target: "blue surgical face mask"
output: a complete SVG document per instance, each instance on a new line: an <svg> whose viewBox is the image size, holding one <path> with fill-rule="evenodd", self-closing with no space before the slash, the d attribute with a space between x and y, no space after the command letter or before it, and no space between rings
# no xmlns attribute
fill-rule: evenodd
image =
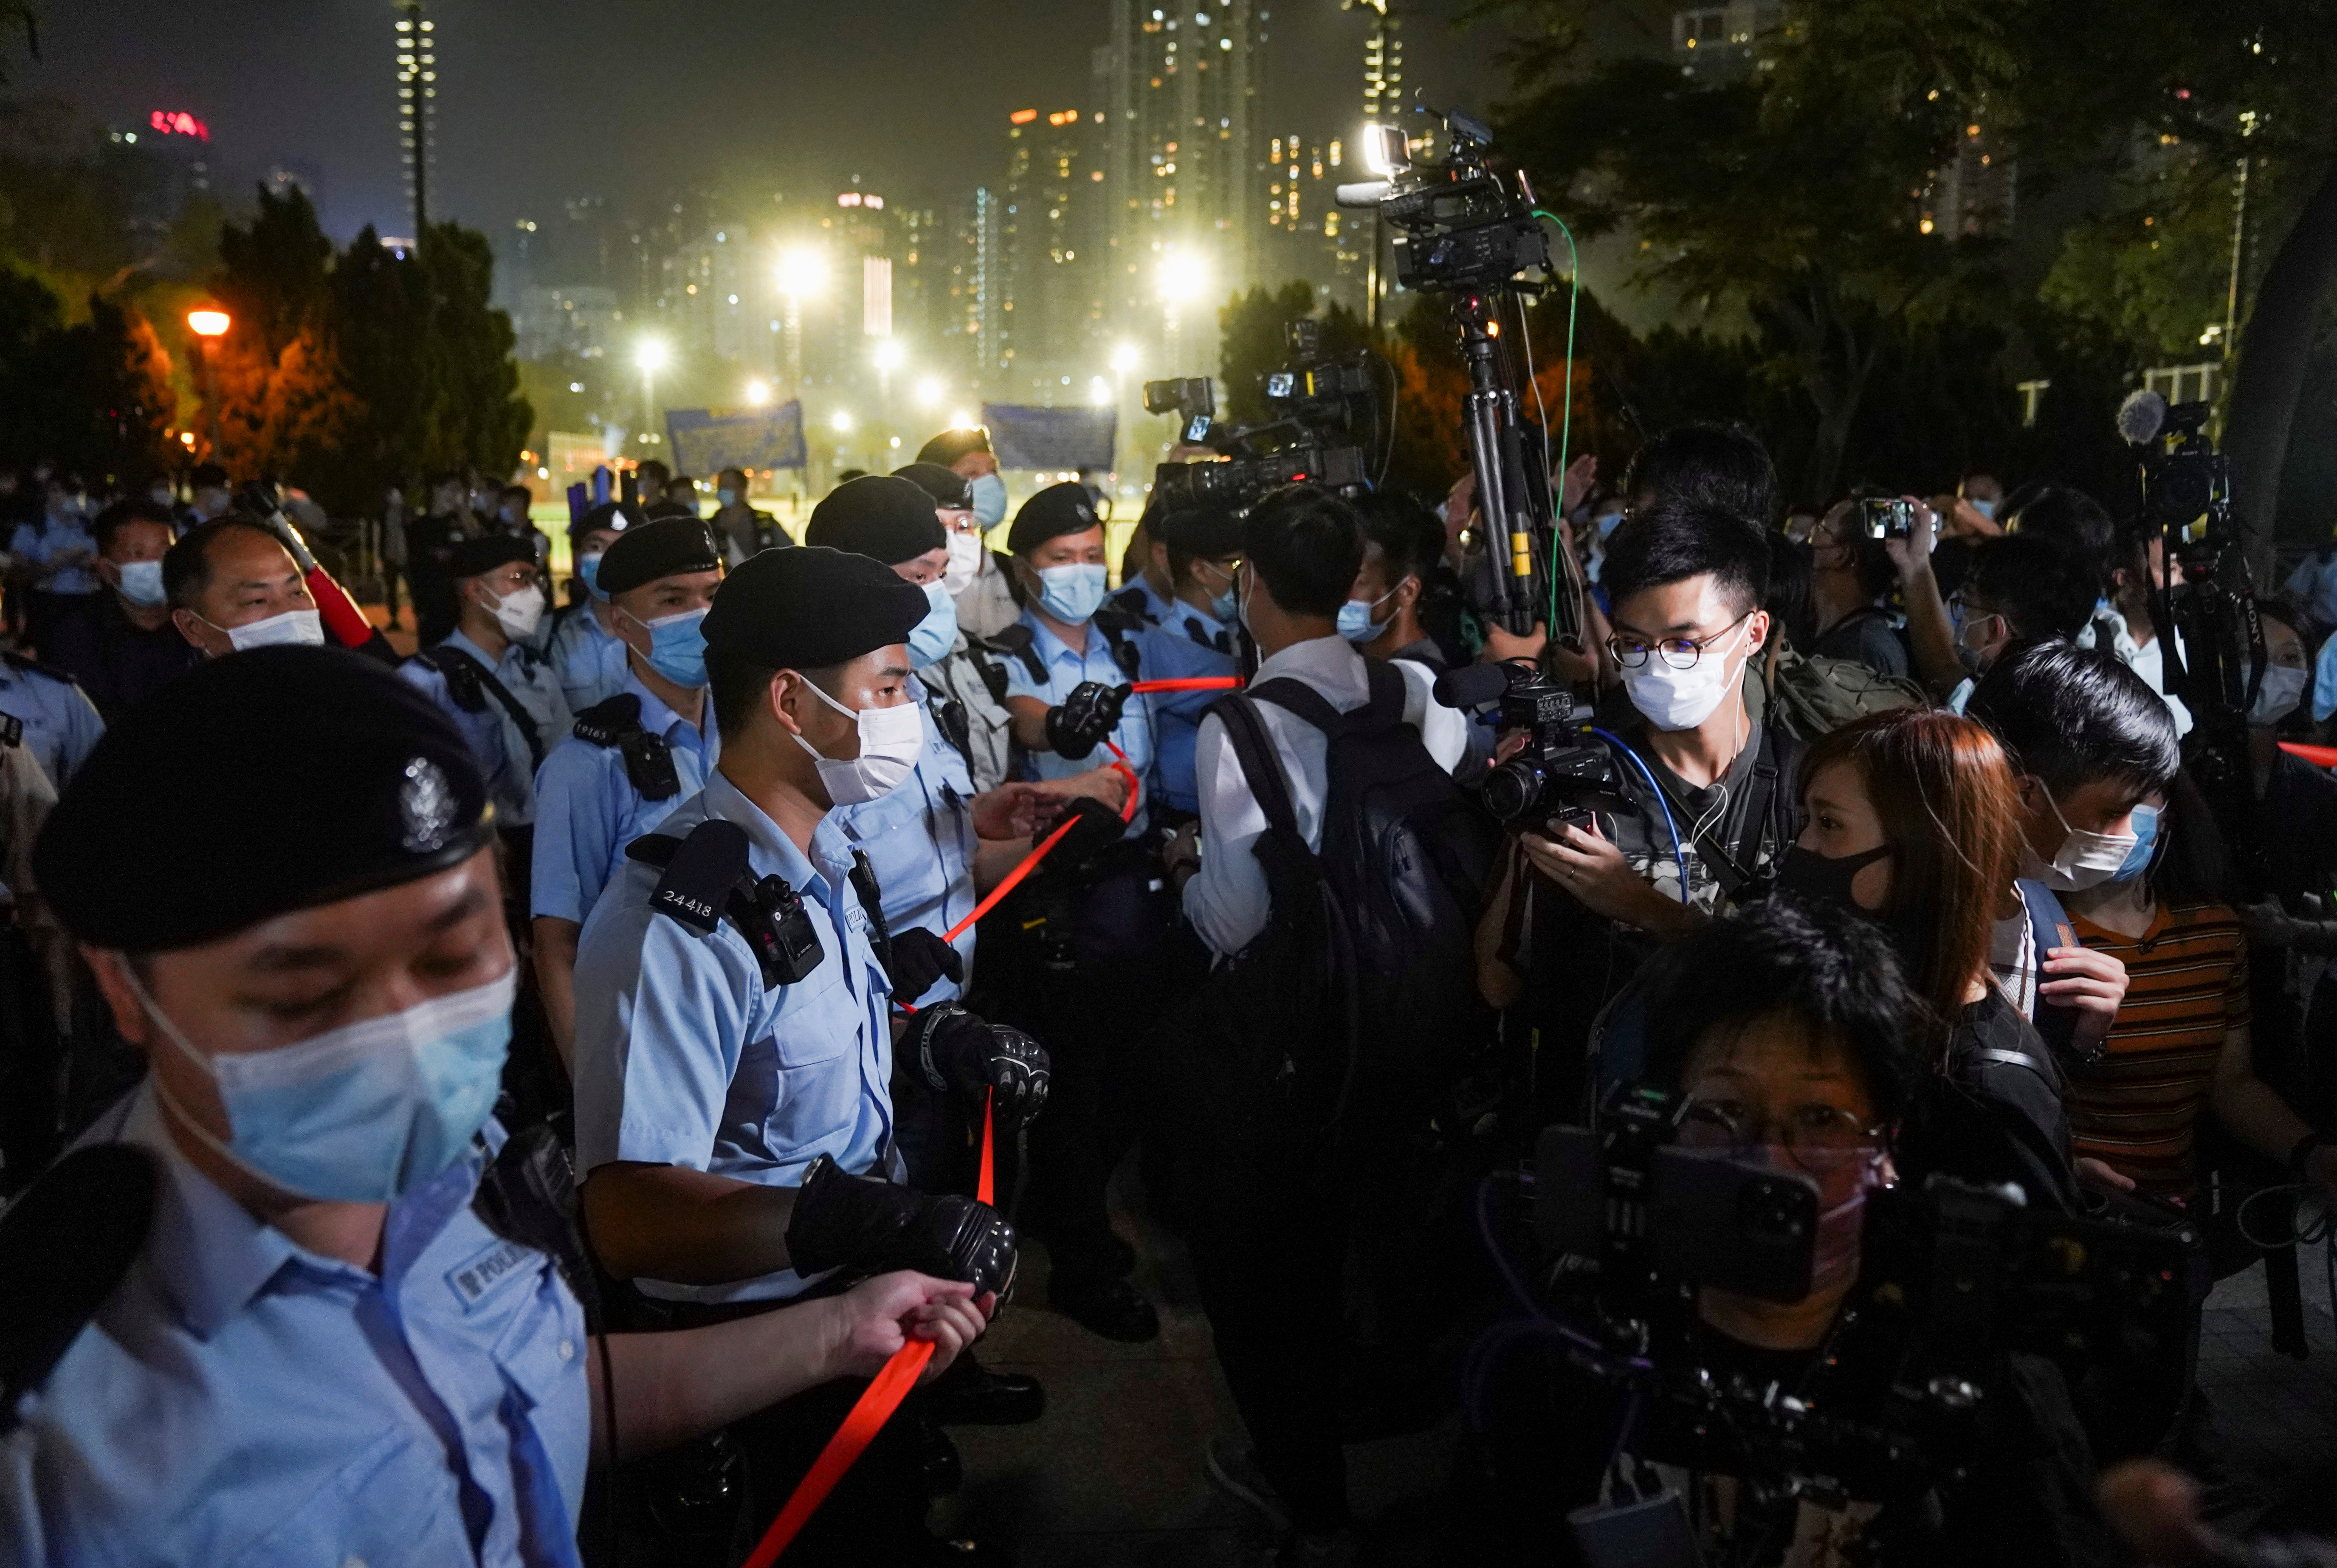
<svg viewBox="0 0 2337 1568"><path fill-rule="evenodd" d="M1101 564L1079 564L1043 568L1038 573L1041 583L1041 603L1049 613L1066 623L1081 623L1090 621L1107 595L1107 570Z"/></svg>
<svg viewBox="0 0 2337 1568"><path fill-rule="evenodd" d="M1625 514L1621 510L1599 516L1595 521L1598 534L1602 540L1610 536L1622 522Z"/></svg>
<svg viewBox="0 0 2337 1568"><path fill-rule="evenodd" d="M597 583L597 574L602 557L600 553L578 556L575 561L575 572L592 595L605 602L608 596L601 592Z"/></svg>
<svg viewBox="0 0 2337 1568"><path fill-rule="evenodd" d="M1984 518L1993 521L1999 502L1992 500L1972 499L1968 497L1966 502Z"/></svg>
<svg viewBox="0 0 2337 1568"><path fill-rule="evenodd" d="M1221 624L1231 624L1237 611L1237 597L1234 580L1229 574L1223 591L1213 594L1207 608L1213 618ZM1213 573L1220 569L1212 564L1207 569Z"/></svg>
<svg viewBox="0 0 2337 1568"><path fill-rule="evenodd" d="M1387 630L1387 623L1374 621L1373 612L1393 596L1396 590L1393 588L1377 599L1371 601L1350 599L1343 603L1337 614L1336 628L1340 635L1348 642L1360 646L1373 642Z"/></svg>
<svg viewBox="0 0 2337 1568"><path fill-rule="evenodd" d="M2132 830L2137 841L2110 879L2118 882L2129 881L2143 874L2151 863L2157 840L2161 808L2141 803L2131 813Z"/></svg>
<svg viewBox="0 0 2337 1568"><path fill-rule="evenodd" d="M416 1190L460 1159L494 1111L509 1043L517 966L492 983L269 1051L213 1056L198 1050L160 1009L125 961L122 973L163 1037L211 1081L230 1130L223 1142L203 1129L183 1105L171 1104L190 1132L234 1165L284 1191L324 1201L388 1201ZM158 1074L157 1093L172 1099Z"/></svg>
<svg viewBox="0 0 2337 1568"><path fill-rule="evenodd" d="M927 666L948 655L955 644L958 628L954 602L941 581L923 584L930 606L926 616L910 630L906 640L914 669Z"/></svg>
<svg viewBox="0 0 2337 1568"><path fill-rule="evenodd" d="M166 599L161 561L136 561L118 564L122 596L132 603L142 607L151 608L162 604Z"/></svg>
<svg viewBox="0 0 2337 1568"><path fill-rule="evenodd" d="M726 509L738 504L740 495L735 488L722 487L717 491L719 505Z"/></svg>
<svg viewBox="0 0 2337 1568"><path fill-rule="evenodd" d="M1004 520L1007 509L1007 489L1002 477L993 473L979 476L970 482L972 507L979 525L985 533Z"/></svg>
<svg viewBox="0 0 2337 1568"><path fill-rule="evenodd" d="M701 626L708 612L702 608L644 622L635 621L651 632L651 648L646 658L652 670L683 688L703 688L708 682L705 657L706 643Z"/></svg>

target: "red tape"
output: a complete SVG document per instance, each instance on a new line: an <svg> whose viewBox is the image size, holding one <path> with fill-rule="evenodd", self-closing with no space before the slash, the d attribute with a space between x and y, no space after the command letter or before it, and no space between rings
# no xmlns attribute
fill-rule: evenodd
<svg viewBox="0 0 2337 1568"><path fill-rule="evenodd" d="M2329 768L2337 768L2337 748L2325 747L2296 742L2282 741L2278 745L2281 750L2313 765Z"/></svg>
<svg viewBox="0 0 2337 1568"><path fill-rule="evenodd" d="M911 1340L889 1359L855 1404L742 1567L770 1568L914 1388L935 1349L931 1340ZM994 1090L986 1101L976 1198L986 1204L993 1198Z"/></svg>

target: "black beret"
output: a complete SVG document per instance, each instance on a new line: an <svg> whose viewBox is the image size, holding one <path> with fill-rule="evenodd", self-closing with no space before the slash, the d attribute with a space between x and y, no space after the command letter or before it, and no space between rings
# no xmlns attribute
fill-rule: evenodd
<svg viewBox="0 0 2337 1568"><path fill-rule="evenodd" d="M946 546L948 538L937 517L934 501L925 491L907 479L886 475L864 475L839 485L812 509L803 543L863 554L889 566Z"/></svg>
<svg viewBox="0 0 2337 1568"><path fill-rule="evenodd" d="M378 663L337 649L274 646L203 662L132 706L110 727L50 815L34 848L34 877L65 927L83 941L131 952L167 950L213 941L278 915L354 897L453 867L492 841L494 828L484 786L463 736L426 697Z"/></svg>
<svg viewBox="0 0 2337 1568"><path fill-rule="evenodd" d="M568 532L572 541L595 531L625 532L648 521L645 512L637 505L611 501L596 505L572 520Z"/></svg>
<svg viewBox="0 0 2337 1568"><path fill-rule="evenodd" d="M1024 553L1053 538L1099 526L1100 521L1094 508L1092 497L1083 485L1068 480L1048 486L1028 499L1018 511L1009 533L1008 548L1013 554Z"/></svg>
<svg viewBox="0 0 2337 1568"><path fill-rule="evenodd" d="M447 567L449 577L458 580L488 573L508 564L516 563L533 565L536 563L533 538L501 533L462 540L451 549Z"/></svg>
<svg viewBox="0 0 2337 1568"><path fill-rule="evenodd" d="M1243 509L1229 505L1208 505L1192 509L1148 514L1145 521L1149 538L1156 539L1186 554L1209 560L1238 554L1242 547Z"/></svg>
<svg viewBox="0 0 2337 1568"><path fill-rule="evenodd" d="M865 554L808 544L800 548L765 551L748 559L726 579L702 625L709 649L737 654L768 669L809 670L839 664L882 647L902 642L932 609L925 592Z"/></svg>
<svg viewBox="0 0 2337 1568"><path fill-rule="evenodd" d="M918 452L916 461L948 467L969 453L992 451L986 430L977 427L945 431L930 439Z"/></svg>
<svg viewBox="0 0 2337 1568"><path fill-rule="evenodd" d="M954 509L972 509L971 481L944 465L921 461L894 471L894 476L907 480L916 485L931 497L934 506Z"/></svg>
<svg viewBox="0 0 2337 1568"><path fill-rule="evenodd" d="M596 574L598 591L608 597L668 576L719 570L722 557L705 523L691 517L656 518L630 527L607 550Z"/></svg>

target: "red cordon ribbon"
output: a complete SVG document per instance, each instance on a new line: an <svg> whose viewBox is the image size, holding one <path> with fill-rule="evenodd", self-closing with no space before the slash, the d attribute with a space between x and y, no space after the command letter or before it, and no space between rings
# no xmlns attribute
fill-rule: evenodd
<svg viewBox="0 0 2337 1568"><path fill-rule="evenodd" d="M2337 768L2337 748L2319 746L2302 743L2283 741L2278 743L2280 750L2309 763L2322 767Z"/></svg>
<svg viewBox="0 0 2337 1568"><path fill-rule="evenodd" d="M742 1567L770 1568L915 1386L933 1354L933 1342L912 1340L892 1357L858 1399ZM944 934L943 940L953 943L1026 877L1075 825L1076 818L1061 823L1010 872L973 910ZM984 1204L992 1203L994 1159L993 1090L986 1100L976 1196ZM1133 683L1132 691L1233 690L1243 684L1238 677L1200 677ZM1123 822L1132 821L1139 802L1140 782L1121 749L1106 740L1114 760L1108 764L1129 780L1129 796L1120 814Z"/></svg>
<svg viewBox="0 0 2337 1568"><path fill-rule="evenodd" d="M931 1340L911 1340L891 1357L857 1400L744 1564L744 1568L770 1568L895 1411L927 1367L935 1348ZM987 1205L993 1197L993 1124L991 1101L986 1099L976 1198Z"/></svg>

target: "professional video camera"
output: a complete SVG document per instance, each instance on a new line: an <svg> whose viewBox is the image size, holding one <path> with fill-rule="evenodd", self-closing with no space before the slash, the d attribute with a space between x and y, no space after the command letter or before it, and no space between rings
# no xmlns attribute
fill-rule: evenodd
<svg viewBox="0 0 2337 1568"><path fill-rule="evenodd" d="M1529 736L1523 748L1488 773L1481 789L1482 802L1502 822L1537 825L1552 818L1588 828L1593 808L1628 809L1622 779L1609 751L1590 742L1591 708L1567 688L1549 680L1531 662L1515 661L1460 666L1439 676L1433 690L1439 703L1463 710L1498 702L1500 730L1523 731Z"/></svg>
<svg viewBox="0 0 2337 1568"><path fill-rule="evenodd" d="M1704 1364L1693 1322L1698 1287L1788 1302L1809 1294L1823 1227L1819 1184L1803 1172L1677 1142L1686 1102L1661 1089L1626 1084L1609 1096L1594 1128L1547 1128L1525 1180L1541 1263L1529 1271L1531 1308L1573 1366L1624 1394L1644 1429L1688 1450L1646 1455L1739 1478L1753 1498L1915 1499L1961 1483L1979 1456L1980 1421L2011 1351L2071 1360L2183 1353L2190 1231L2077 1219L2028 1208L2017 1189L1986 1189L1934 1175L1919 1189L1877 1189L1866 1196L1860 1271L1825 1364L1842 1370L1825 1390L1755 1386ZM1642 1510L1627 1522L1595 1508L1575 1517L1579 1539L1593 1563L1608 1562L1601 1541L1676 1542L1685 1552L1629 1554L1635 1563L1697 1563L1684 1514L1674 1527Z"/></svg>
<svg viewBox="0 0 2337 1568"><path fill-rule="evenodd" d="M2164 534L2166 583L2154 589L2152 612L2166 652L2166 689L2188 706L2195 724L2185 742L2186 759L2228 839L2250 853L2254 811L2246 717L2267 663L2264 639L2247 566L2229 464L2204 430L2211 407L2204 401L2170 406L2160 394L2147 389L2130 394L2118 410L2117 429L2137 454L2143 520Z"/></svg>
<svg viewBox="0 0 2337 1568"><path fill-rule="evenodd" d="M1361 491L1373 482L1372 466L1361 440L1384 443L1374 371L1366 356L1337 360L1323 352L1318 322L1299 318L1284 326L1290 363L1261 377L1261 387L1273 416L1256 424L1231 427L1217 426L1214 387L1207 377L1146 382L1142 392L1148 413L1178 415L1182 443L1208 446L1230 459L1223 463L1164 463L1156 468L1154 496L1166 510L1178 511L1206 505L1243 505L1280 485L1305 482L1343 492Z"/></svg>
<svg viewBox="0 0 2337 1568"><path fill-rule="evenodd" d="M1482 609L1516 634L1544 620L1554 640L1580 647L1582 584L1569 552L1555 548L1554 507L1544 432L1520 416L1519 373L1502 341L1501 317L1511 301L1541 286L1522 274L1551 272L1548 241L1524 175L1494 171L1489 129L1463 113L1442 112L1448 151L1442 162L1415 169L1406 132L1392 124L1368 127L1367 161L1388 172L1382 181L1341 185L1335 193L1340 206L1374 209L1396 232L1392 244L1399 279L1408 289L1452 295L1454 320L1472 385L1463 406L1478 507L1488 536L1483 567L1470 584Z"/></svg>

